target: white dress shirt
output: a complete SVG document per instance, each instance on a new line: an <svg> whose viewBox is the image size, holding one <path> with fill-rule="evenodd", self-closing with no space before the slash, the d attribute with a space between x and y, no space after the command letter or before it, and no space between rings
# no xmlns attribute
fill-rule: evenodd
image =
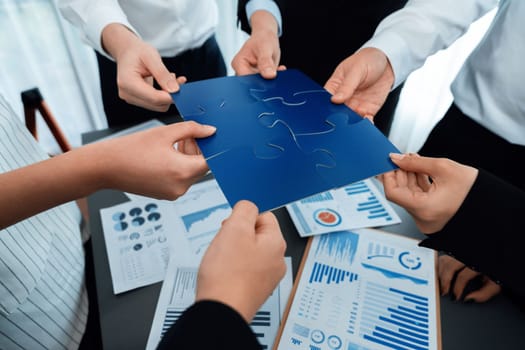
<svg viewBox="0 0 525 350"><path fill-rule="evenodd" d="M125 25L145 41L155 47L163 57L172 57L186 50L200 47L215 31L218 21L218 9L215 0L78 0L58 0L58 6L64 17L80 29L86 42L100 53L108 57L107 53L102 49L101 42L102 31L109 23L119 23Z"/></svg>
<svg viewBox="0 0 525 350"><path fill-rule="evenodd" d="M498 10L490 27L478 45L467 59L451 86L455 102L461 111L489 130L512 143L525 146L525 90L523 86L525 75L522 62L525 55L525 1L521 0L433 0L410 0L405 7L384 19L378 27L374 36L362 47L376 47L386 53L394 70L395 78L394 88L407 78L408 74L423 65L426 58L439 50L447 47L465 32L471 23L497 6Z"/></svg>
<svg viewBox="0 0 525 350"><path fill-rule="evenodd" d="M84 255L79 227L80 213L74 202L46 211L0 231L0 349L77 349L85 330L88 310L87 294L84 283ZM0 174L48 158L0 94Z"/></svg>

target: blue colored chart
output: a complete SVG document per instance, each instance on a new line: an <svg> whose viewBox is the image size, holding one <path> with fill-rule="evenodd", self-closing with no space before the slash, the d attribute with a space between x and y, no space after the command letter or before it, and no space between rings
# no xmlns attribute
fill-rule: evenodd
<svg viewBox="0 0 525 350"><path fill-rule="evenodd" d="M367 291L364 303L361 327L363 338L374 343L394 349L413 349L420 350L429 349L429 301L427 297L408 292L400 289L393 288L375 283L369 282L367 285Z"/></svg>
<svg viewBox="0 0 525 350"><path fill-rule="evenodd" d="M368 195L364 201L358 203L356 210L360 212L366 212L369 219L383 218L388 221L393 220L389 213L383 205L370 189L365 182L360 181L344 188L345 191L348 196L363 196Z"/></svg>

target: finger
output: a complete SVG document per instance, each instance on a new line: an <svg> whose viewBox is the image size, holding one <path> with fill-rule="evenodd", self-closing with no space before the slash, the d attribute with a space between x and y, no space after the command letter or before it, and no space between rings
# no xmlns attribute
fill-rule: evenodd
<svg viewBox="0 0 525 350"><path fill-rule="evenodd" d="M454 279L457 272L464 268L464 264L451 257L446 255L443 255L438 258L438 276L440 284L440 292L442 296L444 296L451 292L451 287Z"/></svg>
<svg viewBox="0 0 525 350"><path fill-rule="evenodd" d="M342 81L340 81L336 78L330 77L326 84L325 87L328 91L334 93L330 100L334 103L338 104L343 103L351 98L354 94L356 90L360 83L360 79L357 75L350 71L351 72L346 73Z"/></svg>
<svg viewBox="0 0 525 350"><path fill-rule="evenodd" d="M197 155L201 154L201 152L194 138L190 139L186 139L178 141L178 151L179 151L184 154L189 155Z"/></svg>
<svg viewBox="0 0 525 350"><path fill-rule="evenodd" d="M472 292L465 296L465 301L471 301L471 300L476 302L481 303L485 302L491 299L500 293L502 288L498 284L486 277L483 277L483 284L481 288L477 290Z"/></svg>
<svg viewBox="0 0 525 350"><path fill-rule="evenodd" d="M238 55L232 61L231 65L234 70L236 73L236 75L246 75L253 74L257 72L257 68L255 67L255 63L248 59L248 57L243 55L242 56Z"/></svg>
<svg viewBox="0 0 525 350"><path fill-rule="evenodd" d="M409 209L413 203L412 202L412 194L410 190L407 185L408 180L407 173L402 170L395 170L395 171L383 174L383 185L386 198L395 203Z"/></svg>
<svg viewBox="0 0 525 350"><path fill-rule="evenodd" d="M469 268L464 268L457 274L456 279L454 283L453 289L454 299L456 300L460 300L462 295L463 295L466 288L470 281L474 280L479 274L475 271Z"/></svg>
<svg viewBox="0 0 525 350"><path fill-rule="evenodd" d="M257 67L262 77L266 79L272 79L276 77L277 73L276 67L274 62L270 55L259 57Z"/></svg>
<svg viewBox="0 0 525 350"><path fill-rule="evenodd" d="M143 107L154 111L163 112L168 110L172 103L171 95L165 91L156 89L144 79L139 76L129 76L128 80L125 84L119 84L119 97L126 101L127 103Z"/></svg>
<svg viewBox="0 0 525 350"><path fill-rule="evenodd" d="M180 88L179 83L175 74L170 72L163 63L161 58L158 52L154 51L154 53L148 54L143 57L143 61L146 68L152 75L162 89L168 93L172 93L177 92Z"/></svg>
<svg viewBox="0 0 525 350"><path fill-rule="evenodd" d="M170 135L172 135L173 144L179 140L187 139L192 138L202 138L210 136L214 134L216 130L216 127L210 125L200 124L196 122L192 121L185 121L187 122L174 123L166 126L166 129Z"/></svg>
<svg viewBox="0 0 525 350"><path fill-rule="evenodd" d="M255 227L258 216L258 210L257 206L253 203L249 201L245 200L241 200L235 204L232 210L230 217L223 221L222 227L235 226L230 230L226 230L233 232L253 232L255 235Z"/></svg>
<svg viewBox="0 0 525 350"><path fill-rule="evenodd" d="M439 163L448 161L446 160L448 159L425 157L413 154L408 154L390 153L390 158L396 165L405 170L413 172L427 174L433 178L437 177L439 174L439 170L440 168Z"/></svg>

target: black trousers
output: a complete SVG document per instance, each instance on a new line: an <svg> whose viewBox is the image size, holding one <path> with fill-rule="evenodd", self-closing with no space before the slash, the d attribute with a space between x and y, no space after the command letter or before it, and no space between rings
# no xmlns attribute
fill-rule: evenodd
<svg viewBox="0 0 525 350"><path fill-rule="evenodd" d="M96 52L97 57L103 104L109 127L121 126L135 124L154 118L161 119L178 113L174 105L165 113L152 111L143 108L128 104L118 96L117 77L117 66L115 62ZM175 73L179 76L183 75L187 77L189 81L193 81L224 76L227 74L225 62L214 35L198 48L186 51L174 57L163 57L162 59L168 70Z"/></svg>
<svg viewBox="0 0 525 350"><path fill-rule="evenodd" d="M496 175L520 188L525 190L525 184L522 173L519 169L525 161L525 146L513 144L488 130L463 113L454 103L439 123L434 127L426 141L418 153L424 156L439 157L444 157L478 168L482 168Z"/></svg>

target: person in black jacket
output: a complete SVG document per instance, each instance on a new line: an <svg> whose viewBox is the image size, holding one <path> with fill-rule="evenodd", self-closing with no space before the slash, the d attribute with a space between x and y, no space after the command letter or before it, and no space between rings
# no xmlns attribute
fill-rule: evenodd
<svg viewBox="0 0 525 350"><path fill-rule="evenodd" d="M412 215L419 230L428 236L420 245L445 252L444 259L445 266L439 270L441 294L453 293L456 299L462 298L468 301L484 302L499 293L504 288L523 308L525 297L525 281L520 274L520 268L523 264L521 256L521 246L514 244L521 232L521 218L525 201L525 191L484 170L461 164L446 158L423 157L416 154L392 154L391 159L401 169L381 175L387 199L402 206ZM479 289L464 294L467 284L474 279L479 279ZM458 273L453 283L453 272Z"/></svg>
<svg viewBox="0 0 525 350"><path fill-rule="evenodd" d="M287 67L301 70L319 84L324 85L338 64L344 59L359 49L373 34L375 29L382 19L405 5L406 0L356 1L327 0L320 3L314 0L274 0L279 8L282 21L282 28L276 28L277 23L270 18L268 11L260 11L256 8L249 9L254 11L250 18L247 18L246 6L251 0L238 0L238 16L242 29L251 35L232 62L232 66L238 75L258 72L257 67L270 61L269 56L274 60L271 72L275 72L279 63ZM399 86L390 93L381 110L374 119L375 125L387 136L402 86ZM274 73L270 73L264 77L272 77Z"/></svg>

